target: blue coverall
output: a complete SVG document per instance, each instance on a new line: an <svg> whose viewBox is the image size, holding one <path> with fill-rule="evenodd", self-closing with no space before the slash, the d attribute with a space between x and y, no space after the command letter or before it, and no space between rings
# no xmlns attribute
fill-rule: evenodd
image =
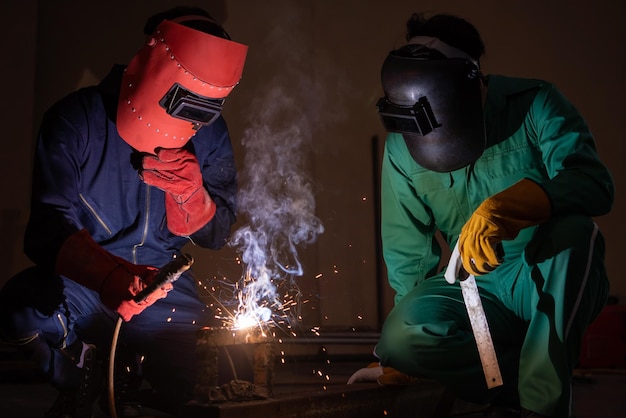
<svg viewBox="0 0 626 418"><path fill-rule="evenodd" d="M95 344L100 353L108 353L117 314L103 305L97 293L68 279L53 275L55 257L64 239L84 227L105 250L134 263L162 267L181 253L182 246L190 242L206 248L218 249L226 243L236 216L237 175L228 129L222 116L209 126L201 128L187 145L198 158L206 189L217 207L215 215L207 225L190 237L175 236L166 228L164 191L145 184L138 175L141 158L118 134L115 123L117 100L123 67L116 65L99 85L78 90L54 104L44 116L38 138L34 164L31 212L25 236L25 252L35 265L10 279L0 293L0 335L4 341L21 346L31 354L42 370L58 388L71 387L74 376L61 349L79 340ZM215 314L199 299L196 280L187 271L174 284L174 290L122 326L119 344L144 356L143 373L157 391L176 404L190 398L195 380L196 329L209 323Z"/></svg>
<svg viewBox="0 0 626 418"><path fill-rule="evenodd" d="M493 75L485 79L488 87L484 110L488 147L475 163L453 172L440 173L427 170L412 160L401 134L390 133L386 140L382 173L382 229L383 251L390 285L396 292L395 305L385 322L376 352L382 364L411 375L429 377L440 381L462 398L476 402L520 403L523 408L550 416L568 417L572 371L577 362L584 330L606 304L608 285L604 264L604 241L591 217L607 214L612 206L614 190L611 176L598 157L594 140L585 122L573 105L551 84L540 80L517 79ZM542 225L522 230L515 240L503 242L504 262L491 273L476 277L503 375L504 386L488 391L459 284L450 285L443 278L442 246L436 236L437 230L450 247L454 247L463 226L478 206L487 198L511 186L523 178L534 180L546 191L552 207L552 218Z"/></svg>

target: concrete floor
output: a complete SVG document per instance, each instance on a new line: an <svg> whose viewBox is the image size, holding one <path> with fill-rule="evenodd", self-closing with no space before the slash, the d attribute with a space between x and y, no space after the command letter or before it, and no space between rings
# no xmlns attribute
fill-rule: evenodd
<svg viewBox="0 0 626 418"><path fill-rule="evenodd" d="M444 390L433 381L419 381L410 386L390 388L368 383L346 385L347 378L357 369L367 364L368 358L362 354L351 356L342 354L337 356L301 355L279 359L275 367L274 396L267 400L224 403L216 406L190 405L183 410L182 417L187 418L253 418L264 417L287 418L304 417L308 418L433 417ZM21 361L11 349L0 348L0 418L40 418L53 402L56 396L56 391L43 382L30 365ZM626 370L616 369L580 369L573 384L574 396L574 418L611 418L626 417ZM474 417L480 415L468 415L470 408L466 405L457 410L457 417ZM172 418L172 416L153 410L146 410L146 416ZM95 418L106 416L96 408Z"/></svg>

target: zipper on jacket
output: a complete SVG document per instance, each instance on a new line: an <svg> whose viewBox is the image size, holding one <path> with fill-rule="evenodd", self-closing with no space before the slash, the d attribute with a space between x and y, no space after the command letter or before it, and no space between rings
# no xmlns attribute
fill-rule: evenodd
<svg viewBox="0 0 626 418"><path fill-rule="evenodd" d="M94 209L88 202L81 193L80 195L79 193L79 197L83 203L88 209L96 219L100 225L104 228L109 235L113 234L112 233L110 229Z"/></svg>
<svg viewBox="0 0 626 418"><path fill-rule="evenodd" d="M137 249L144 245L148 230L149 221L150 215L150 206L151 186L146 184L145 216L144 223L142 234L141 241L133 246L132 255L133 260L132 260L134 264L137 264Z"/></svg>
<svg viewBox="0 0 626 418"><path fill-rule="evenodd" d="M57 318L60 323L63 330L63 334L61 350L66 348L66 339L68 335L68 331L67 327L64 322L60 313L57 313Z"/></svg>

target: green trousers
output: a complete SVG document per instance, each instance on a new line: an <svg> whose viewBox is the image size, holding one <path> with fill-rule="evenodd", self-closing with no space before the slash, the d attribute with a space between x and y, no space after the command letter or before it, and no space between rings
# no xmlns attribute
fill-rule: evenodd
<svg viewBox="0 0 626 418"><path fill-rule="evenodd" d="M431 378L440 382L459 397L471 402L516 403L525 408L548 416L568 417L571 409L571 384L572 372L579 359L581 342L586 328L600 312L606 303L609 287L604 264L604 240L595 223L583 216L558 217L540 226L523 232L529 234L529 242L519 254L506 254L504 263L491 273L476 278L494 342L504 385L488 390L459 284L449 285L441 273L420 283L393 308L385 322L375 351L382 364L411 375Z"/></svg>

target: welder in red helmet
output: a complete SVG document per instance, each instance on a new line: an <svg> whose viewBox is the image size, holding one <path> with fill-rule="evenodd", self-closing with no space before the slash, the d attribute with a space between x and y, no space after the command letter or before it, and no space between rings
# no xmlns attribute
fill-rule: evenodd
<svg viewBox="0 0 626 418"><path fill-rule="evenodd" d="M174 283L159 288L143 302L135 302L132 298L152 281L158 269L180 255L182 247L188 243L216 250L226 244L236 213L236 171L230 137L221 110L227 96L240 81L248 46L232 41L221 25L202 9L178 7L150 17L145 27L146 40L128 66L115 65L99 85L80 89L63 98L45 113L39 132L34 165L31 213L25 236L25 252L35 265L11 278L0 294L0 337L28 354L61 394L46 417L92 417L92 404L102 385L99 367L105 365L115 324L120 316L125 322L118 344L119 361L130 374L116 373L124 383L115 382L118 416L137 416L140 403L135 391L143 375L165 410L175 410L191 397L195 381L195 332L215 315L198 297L195 279L187 272ZM134 359L145 358L141 364Z"/></svg>

